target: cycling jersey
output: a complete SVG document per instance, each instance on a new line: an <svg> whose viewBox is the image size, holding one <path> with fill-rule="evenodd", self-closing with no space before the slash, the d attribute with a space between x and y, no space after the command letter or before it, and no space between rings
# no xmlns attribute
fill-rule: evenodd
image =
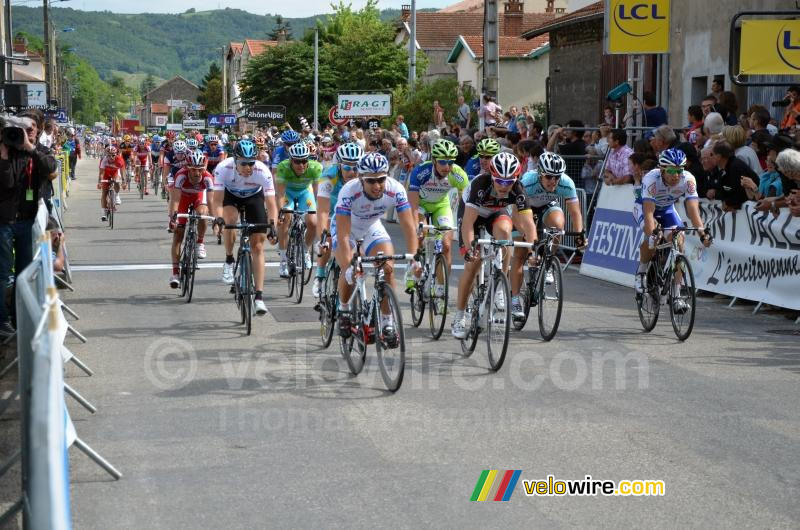
<svg viewBox="0 0 800 530"><path fill-rule="evenodd" d="M286 159L279 163L275 172L275 177L277 181L286 187L287 191L301 191L309 188L309 186L319 181L323 170L322 165L318 162L310 159L303 174L299 176L295 173L291 166L291 160Z"/></svg>
<svg viewBox="0 0 800 530"><path fill-rule="evenodd" d="M467 162L464 169L467 174L470 181L472 180L481 173L480 159L478 155L473 155Z"/></svg>
<svg viewBox="0 0 800 530"><path fill-rule="evenodd" d="M120 154L113 158L106 157L105 155L98 166L103 170L103 179L112 179L119 174L120 170L125 167L125 163Z"/></svg>
<svg viewBox="0 0 800 530"><path fill-rule="evenodd" d="M134 149L134 154L138 159L140 165L145 166L149 166L151 152L148 146L137 145Z"/></svg>
<svg viewBox="0 0 800 530"><path fill-rule="evenodd" d="M656 211L664 211L671 207L678 202L679 198L683 197L687 200L698 200L697 186L695 177L687 171L683 172L677 184L673 186L668 186L664 181L659 167L648 172L642 179L642 201L655 203Z"/></svg>
<svg viewBox="0 0 800 530"><path fill-rule="evenodd" d="M203 147L203 152L206 156L208 163L208 170L213 172L216 167L222 160L222 155L226 152L218 144L215 150L211 150L208 145Z"/></svg>
<svg viewBox="0 0 800 530"><path fill-rule="evenodd" d="M212 175L208 171L204 171L201 178L197 183L193 183L189 180L188 173L188 168L183 168L175 175L174 188L181 193L177 210L178 213L187 213L191 203L196 211L200 206L208 204L207 195L208 191L213 189L214 181ZM178 225L182 226L186 224L187 219L182 218L178 220Z"/></svg>
<svg viewBox="0 0 800 530"><path fill-rule="evenodd" d="M530 211L527 201L525 189L520 181L516 181L508 193L504 197L500 197L495 190L491 175L485 174L477 177L470 183L470 193L465 202L467 207L477 210L479 217L488 217L497 212L505 211L508 212L508 208L512 205L516 206L518 212Z"/></svg>
<svg viewBox="0 0 800 530"><path fill-rule="evenodd" d="M441 202L449 202L448 194L453 187L460 191L465 188L469 180L467 175L461 167L455 164L446 178L442 178L435 174L433 163L429 161L421 164L412 172L409 185L409 191L415 191L419 193L420 202L423 203L433 204Z"/></svg>
<svg viewBox="0 0 800 530"><path fill-rule="evenodd" d="M119 145L119 150L122 157L127 160L131 155L133 151L134 147L131 143L124 142Z"/></svg>
<svg viewBox="0 0 800 530"><path fill-rule="evenodd" d="M276 147L273 153L271 165L274 172L279 164L285 160L289 159L288 151L288 147L284 145L280 145Z"/></svg>
<svg viewBox="0 0 800 530"><path fill-rule="evenodd" d="M576 188L572 179L565 172L561 175L555 190L551 192L545 189L541 182L538 171L529 171L524 174L520 180L525 189L529 206L535 209L541 208L545 206L558 206L558 198L563 198L567 203L577 201L578 199Z"/></svg>
<svg viewBox="0 0 800 530"><path fill-rule="evenodd" d="M253 196L261 192L265 196L274 196L275 192L272 175L269 169L262 163L257 161L253 167L252 175L248 177L244 177L237 172L234 158L229 158L218 164L214 173L214 191L227 191L227 193L240 198L245 198Z"/></svg>
<svg viewBox="0 0 800 530"><path fill-rule="evenodd" d="M408 210L410 206L405 189L399 182L389 177L386 181L384 194L379 199L370 199L364 192L360 179L354 179L345 184L341 189L335 211L337 215L347 216L351 218L351 230L363 231L370 227L374 221L378 221L386 212L389 206L393 205L398 213Z"/></svg>
<svg viewBox="0 0 800 530"><path fill-rule="evenodd" d="M334 216L339 193L344 185L344 180L340 174L338 166L331 166L324 171L322 175L322 181L318 187L317 198L328 198L330 201L330 215Z"/></svg>
<svg viewBox="0 0 800 530"><path fill-rule="evenodd" d="M179 155L173 151L166 152L164 159L165 163L169 166L169 176L174 178L174 176L179 170L183 168L187 165L188 159L185 154Z"/></svg>

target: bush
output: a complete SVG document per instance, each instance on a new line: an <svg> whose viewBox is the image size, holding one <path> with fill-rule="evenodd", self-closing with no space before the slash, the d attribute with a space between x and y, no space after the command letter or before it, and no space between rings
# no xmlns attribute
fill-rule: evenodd
<svg viewBox="0 0 800 530"><path fill-rule="evenodd" d="M437 100L444 109L446 122L450 124L457 113L457 97L462 94L469 105L475 97L474 88L468 85L460 86L457 80L453 79L439 79L430 83L418 82L413 95L409 94L406 85L393 90L393 103L394 117L385 119L383 125L388 128L398 114L402 114L409 129L420 132L430 129L433 125L433 102ZM476 124L476 116L473 109L472 124Z"/></svg>

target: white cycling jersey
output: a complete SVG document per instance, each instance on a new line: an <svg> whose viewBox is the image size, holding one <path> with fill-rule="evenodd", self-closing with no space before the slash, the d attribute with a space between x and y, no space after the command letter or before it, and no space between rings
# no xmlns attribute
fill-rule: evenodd
<svg viewBox="0 0 800 530"><path fill-rule="evenodd" d="M656 211L662 211L667 209L674 205L682 196L688 200L693 199L698 199L696 179L690 172L684 171L676 185L672 186L668 186L663 180L660 168L655 168L647 173L642 180L642 202L655 202Z"/></svg>
<svg viewBox="0 0 800 530"><path fill-rule="evenodd" d="M388 176L386 181L384 195L380 198L375 200L368 198L364 192L360 179L354 179L345 184L339 193L335 211L337 215L351 216L351 231L363 232L384 215L390 206L394 206L395 210L399 213L410 208L405 188L397 181Z"/></svg>
<svg viewBox="0 0 800 530"><path fill-rule="evenodd" d="M246 178L239 174L236 167L234 158L227 158L216 166L214 173L214 191L221 191L226 190L233 195L242 198L250 197L260 192L265 196L275 196L275 191L272 175L268 167L260 161L256 161L253 170L252 175Z"/></svg>

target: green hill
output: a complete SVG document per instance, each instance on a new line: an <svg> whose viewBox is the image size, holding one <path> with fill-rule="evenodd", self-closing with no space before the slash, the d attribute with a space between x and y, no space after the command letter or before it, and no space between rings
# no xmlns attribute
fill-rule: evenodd
<svg viewBox="0 0 800 530"><path fill-rule="evenodd" d="M220 10L195 12L191 10L182 14L117 14L109 12L89 12L66 8L51 7L51 17L56 28L58 41L74 49L76 54L88 60L106 81L115 73L149 73L159 78L167 79L179 74L195 82L200 82L212 61L221 62L221 47L232 41L247 39L265 39L275 26L275 16L252 14L241 10L228 8ZM23 31L42 36L42 9L15 5L12 12L13 32ZM313 27L316 17L285 19L289 23L295 38L301 38L306 29ZM382 18L389 20L399 17L399 10L383 10ZM74 28L73 32L58 32L65 28Z"/></svg>

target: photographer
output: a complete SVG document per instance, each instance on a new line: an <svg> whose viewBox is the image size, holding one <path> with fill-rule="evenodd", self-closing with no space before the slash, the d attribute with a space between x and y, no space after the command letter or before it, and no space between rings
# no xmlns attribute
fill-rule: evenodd
<svg viewBox="0 0 800 530"><path fill-rule="evenodd" d="M4 117L0 124L0 285L4 289L12 284L12 270L19 274L32 260L32 228L43 186L55 177L56 164L53 157L37 150L35 142L38 137L38 126L32 118ZM0 300L0 338L15 333L9 318L9 310L5 305L4 300Z"/></svg>

